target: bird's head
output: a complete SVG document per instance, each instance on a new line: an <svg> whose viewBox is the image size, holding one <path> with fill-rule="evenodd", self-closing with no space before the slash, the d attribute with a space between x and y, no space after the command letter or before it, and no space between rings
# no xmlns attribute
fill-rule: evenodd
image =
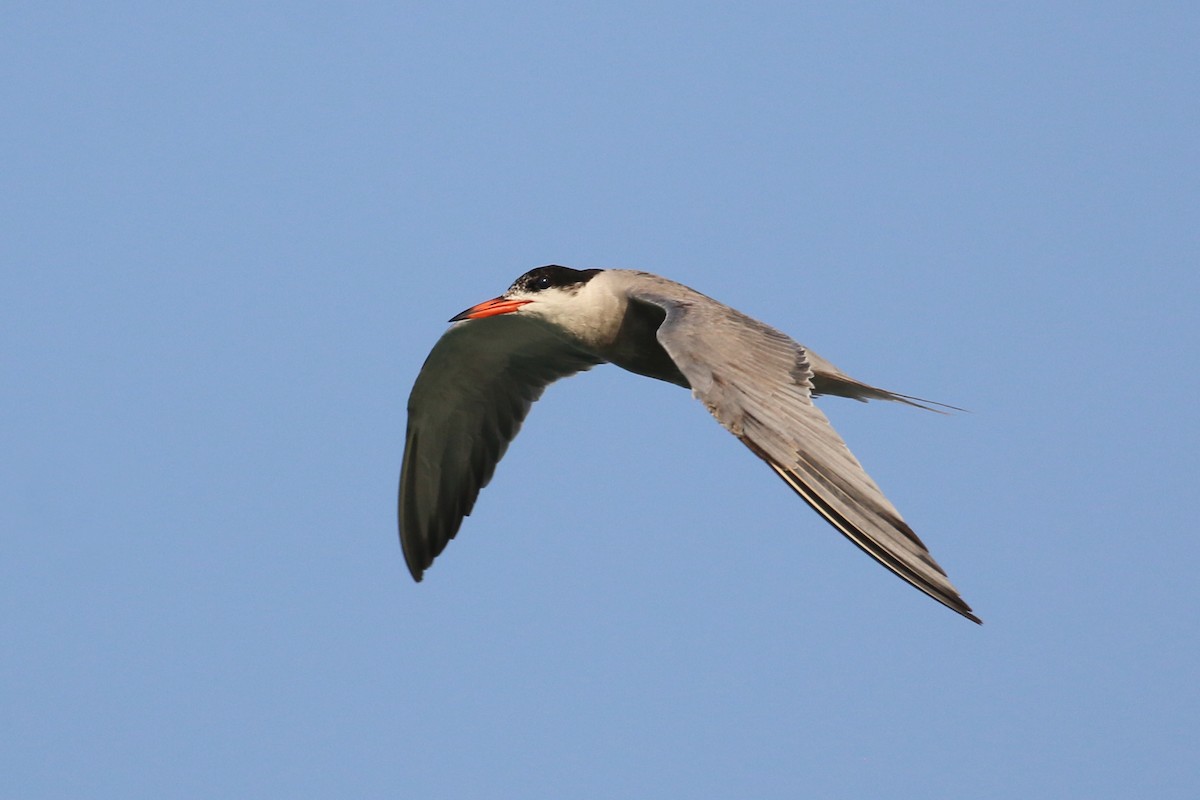
<svg viewBox="0 0 1200 800"><path fill-rule="evenodd" d="M597 269L579 270L557 265L550 265L532 269L517 279L504 294L471 307L451 318L451 322L478 319L513 313L527 314L549 321L558 321L571 315L572 301L589 281L603 270Z"/></svg>

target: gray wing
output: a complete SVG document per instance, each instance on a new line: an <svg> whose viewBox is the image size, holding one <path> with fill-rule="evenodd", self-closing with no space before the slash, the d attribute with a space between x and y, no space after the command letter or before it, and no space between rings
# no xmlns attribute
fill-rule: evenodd
<svg viewBox="0 0 1200 800"><path fill-rule="evenodd" d="M436 343L416 380L408 402L408 424L399 486L398 509L400 539L408 568L416 581L456 534L463 519L471 511L480 489L486 485L533 403L549 383L601 363L540 324L513 314L456 323Z"/></svg>
<svg viewBox="0 0 1200 800"><path fill-rule="evenodd" d="M814 371L809 353L789 337L703 295L682 299L649 290L634 292L633 299L656 305L667 311L656 338L716 419L770 466L800 496L851 541L904 580L969 619L979 622L927 549L859 463L823 413L812 402ZM879 390L890 399L909 399Z"/></svg>

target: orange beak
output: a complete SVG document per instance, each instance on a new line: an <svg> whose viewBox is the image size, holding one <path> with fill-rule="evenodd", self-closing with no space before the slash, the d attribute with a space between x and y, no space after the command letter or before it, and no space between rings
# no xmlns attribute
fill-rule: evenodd
<svg viewBox="0 0 1200 800"><path fill-rule="evenodd" d="M497 297L478 304L460 313L449 320L451 322L473 319L479 319L513 312L532 301L526 300L512 300L501 297Z"/></svg>

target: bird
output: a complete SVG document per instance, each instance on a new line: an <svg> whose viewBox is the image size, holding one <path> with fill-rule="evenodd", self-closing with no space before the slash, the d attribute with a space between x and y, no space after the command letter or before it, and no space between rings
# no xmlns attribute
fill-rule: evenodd
<svg viewBox="0 0 1200 800"><path fill-rule="evenodd" d="M836 530L897 576L965 618L980 623L928 549L864 469L813 399L826 394L861 401L886 400L944 413L957 408L886 390L856 380L785 334L687 286L647 272L623 269L577 269L554 264L528 270L501 295L457 313L422 365L411 392L398 495L399 536L407 568L417 582L458 531L534 403L550 383L605 363L690 390L708 411Z"/></svg>

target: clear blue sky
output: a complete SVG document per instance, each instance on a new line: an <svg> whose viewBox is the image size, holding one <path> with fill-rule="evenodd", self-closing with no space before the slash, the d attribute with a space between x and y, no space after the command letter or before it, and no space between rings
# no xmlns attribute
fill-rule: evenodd
<svg viewBox="0 0 1200 800"><path fill-rule="evenodd" d="M0 14L0 360L0 772L5 797L820 798L1200 797L1197 484L1200 257L1200 14L1195 3L857 4L319 4L9 3ZM677 279L781 328L862 380L971 409L949 418L894 406L825 402L830 417L987 623L978 628L903 585L831 530L682 390L605 367L550 388L457 538L419 586L405 572L393 518L408 390L449 316L504 289L523 270L548 263L647 269Z"/></svg>

